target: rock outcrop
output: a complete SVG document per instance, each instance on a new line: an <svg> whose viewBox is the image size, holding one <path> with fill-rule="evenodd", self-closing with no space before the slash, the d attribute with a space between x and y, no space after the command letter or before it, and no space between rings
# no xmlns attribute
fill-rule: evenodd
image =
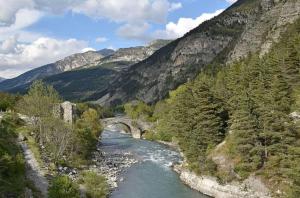
<svg viewBox="0 0 300 198"><path fill-rule="evenodd" d="M174 170L180 175L180 179L186 184L192 188L205 194L217 198L271 198L270 192L266 186L262 182L259 178L252 176L247 179L241 183L235 182L223 185L218 183L217 179L213 177L205 176L199 176L192 172L184 168L180 165L175 165Z"/></svg>
<svg viewBox="0 0 300 198"><path fill-rule="evenodd" d="M139 62L142 61L150 56L156 51L171 42L170 40L156 40L148 44L147 46L142 46L127 48L123 48L119 49L114 53L98 61L97 65L102 65L114 63L128 63L121 66L119 65L121 64L117 64L114 66L112 68L118 71L122 71L123 69L127 69L129 66Z"/></svg>

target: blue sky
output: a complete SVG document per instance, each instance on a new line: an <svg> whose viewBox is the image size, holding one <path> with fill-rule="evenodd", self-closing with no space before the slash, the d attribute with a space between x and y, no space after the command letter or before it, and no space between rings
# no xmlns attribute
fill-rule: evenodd
<svg viewBox="0 0 300 198"><path fill-rule="evenodd" d="M145 45L155 39L174 39L182 36L188 31L196 27L201 23L217 15L233 3L236 0L125 0L16 0L10 1L4 0L0 0L0 76L7 78L14 77L33 68L56 61L72 54L82 52L89 50L98 50L104 48L110 48L115 49L140 45Z"/></svg>

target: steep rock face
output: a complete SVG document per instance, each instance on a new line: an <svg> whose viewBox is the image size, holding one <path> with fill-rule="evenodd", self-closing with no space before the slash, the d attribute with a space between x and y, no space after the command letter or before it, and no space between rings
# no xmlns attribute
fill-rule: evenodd
<svg viewBox="0 0 300 198"><path fill-rule="evenodd" d="M89 51L85 53L75 54L68 57L55 63L57 69L62 72L73 70L82 67L86 67L84 66L90 67L95 66L97 61L101 59L114 53L114 51L112 50L108 50L104 49L106 50L96 51Z"/></svg>
<svg viewBox="0 0 300 198"><path fill-rule="evenodd" d="M266 53L270 47L279 37L280 33L284 31L287 24L292 22L300 16L300 2L296 0L240 0L233 5L221 14L213 19L204 23L181 38L173 42L159 50L147 59L133 66L127 71L122 73L117 80L113 83L111 87L97 102L101 104L109 105L122 103L130 100L139 99L149 103L155 102L167 96L168 92L183 83L193 78L207 65L217 63L227 63L245 56L252 52L257 52Z"/></svg>
<svg viewBox="0 0 300 198"><path fill-rule="evenodd" d="M118 71L120 71L126 68L147 58L153 54L156 51L166 45L171 41L167 40L155 40L147 46L143 46L127 48L122 48L118 50L114 53L99 60L97 64L99 65L106 64L110 64L117 63L113 68L114 69ZM122 65L121 67L119 63L126 63Z"/></svg>
<svg viewBox="0 0 300 198"><path fill-rule="evenodd" d="M296 21L299 17L300 13L300 1L294 0L261 0L261 8L264 13L259 17L256 18L256 20L249 20L246 26L245 30L242 35L234 49L231 53L229 58L229 62L242 58L251 53L259 51L261 55L265 54L271 49L273 42L278 42L280 37L281 33L285 32L287 25L292 23Z"/></svg>
<svg viewBox="0 0 300 198"><path fill-rule="evenodd" d="M38 79L68 71L85 66L86 65L93 66L97 59L98 60L104 57L113 53L113 51L111 50L102 50L97 52L91 51L83 53L75 54L58 61L57 62L40 67L27 72L15 78L6 81L2 83L0 83L0 90L5 91L6 91L17 88L17 87L26 85L26 84Z"/></svg>

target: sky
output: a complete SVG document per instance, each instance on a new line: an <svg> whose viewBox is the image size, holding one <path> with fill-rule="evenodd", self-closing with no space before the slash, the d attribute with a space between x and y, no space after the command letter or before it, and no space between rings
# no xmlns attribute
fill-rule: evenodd
<svg viewBox="0 0 300 198"><path fill-rule="evenodd" d="M156 39L175 39L180 37L206 20L210 19L219 14L237 0L0 0L0 77L8 78L12 78L32 69L61 59L75 53L79 53L91 50L99 50L105 48L115 49L135 46L146 45L150 42Z"/></svg>

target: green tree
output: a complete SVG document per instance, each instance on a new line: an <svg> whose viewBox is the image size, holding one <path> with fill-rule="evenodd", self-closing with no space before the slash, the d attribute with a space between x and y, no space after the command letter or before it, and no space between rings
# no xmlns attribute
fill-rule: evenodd
<svg viewBox="0 0 300 198"><path fill-rule="evenodd" d="M18 100L20 100L20 96L16 95L12 95L7 93L1 93L0 91L0 111L2 111L13 110L15 105Z"/></svg>
<svg viewBox="0 0 300 198"><path fill-rule="evenodd" d="M75 125L76 141L77 141L75 149L77 153L81 155L85 158L89 157L92 151L95 150L97 144L103 129L100 123L100 119L98 114L96 110L92 109L89 109L83 113L80 119L78 119Z"/></svg>
<svg viewBox="0 0 300 198"><path fill-rule="evenodd" d="M43 121L42 123L43 118L53 117L53 109L56 104L60 103L60 98L58 94L53 87L45 84L41 81L35 81L31 86L27 94L18 102L17 107L18 112L27 116L33 119L32 128L35 133L35 137L38 142L42 144L45 142L44 135L42 135Z"/></svg>

